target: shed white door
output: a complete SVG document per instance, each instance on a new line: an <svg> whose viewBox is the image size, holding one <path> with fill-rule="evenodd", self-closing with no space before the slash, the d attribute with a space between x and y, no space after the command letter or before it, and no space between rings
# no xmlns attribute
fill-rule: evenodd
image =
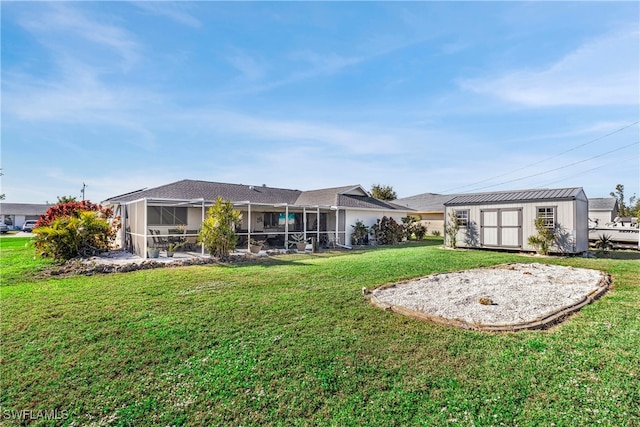
<svg viewBox="0 0 640 427"><path fill-rule="evenodd" d="M522 248L522 209L512 208L514 209L501 209L481 210L481 244L488 247L507 248Z"/></svg>

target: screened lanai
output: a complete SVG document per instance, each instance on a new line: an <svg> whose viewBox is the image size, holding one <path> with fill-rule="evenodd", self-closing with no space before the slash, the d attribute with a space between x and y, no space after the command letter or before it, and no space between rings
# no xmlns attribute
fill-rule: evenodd
<svg viewBox="0 0 640 427"><path fill-rule="evenodd" d="M346 242L346 215L344 209L334 206L305 206L282 203L277 204L257 203L246 201L233 202L234 208L241 212L241 219L235 229L238 239L238 250L249 249L250 241L259 241L269 248L286 248L293 234L301 234L308 243L313 239L323 246L334 244L341 245ZM186 251L205 254L205 249L196 242L198 234L209 207L213 205L214 201L201 199L185 200L150 198L142 198L121 204L120 214L122 219L121 246L128 251L145 258L149 247L161 247L171 242L180 242Z"/></svg>

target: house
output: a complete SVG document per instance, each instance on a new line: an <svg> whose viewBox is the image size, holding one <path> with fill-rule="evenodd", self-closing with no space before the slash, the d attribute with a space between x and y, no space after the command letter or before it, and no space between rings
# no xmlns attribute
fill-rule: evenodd
<svg viewBox="0 0 640 427"><path fill-rule="evenodd" d="M588 214L589 222L595 227L599 226L601 227L613 222L616 217L618 217L619 211L618 202L616 198L611 197L609 198L593 198L589 199L589 205Z"/></svg>
<svg viewBox="0 0 640 427"><path fill-rule="evenodd" d="M21 229L25 221L30 220L38 220L41 215L45 214L51 205L47 204L6 203L2 202L0 205L0 222L4 223L12 229Z"/></svg>
<svg viewBox="0 0 640 427"><path fill-rule="evenodd" d="M359 219L369 226L383 216L391 217L400 222L410 209L373 198L359 185L305 191L248 185L191 180L184 180L153 188L139 190L106 199L102 204L114 209L115 214L121 217L123 225L118 243L126 249L146 258L147 249L156 239L169 238L177 233L194 242L209 206L219 197L232 202L234 208L241 212L242 218L236 231L239 238L239 246L248 247L251 240L260 240L273 247L284 247L293 233L302 233L305 239L315 238L321 244L350 246L352 226Z"/></svg>
<svg viewBox="0 0 640 427"><path fill-rule="evenodd" d="M445 208L444 203L457 196L455 194L451 195L447 195L431 193L424 193L408 197L396 199L393 203L413 210L410 215L419 219L420 223L427 227L427 231L432 234L436 232L444 236Z"/></svg>
<svg viewBox="0 0 640 427"><path fill-rule="evenodd" d="M534 223L537 218L543 218L547 226L556 230L558 238L551 251L565 253L580 253L588 250L588 200L582 188L562 188L560 189L540 189L469 194L459 195L445 203L446 210L445 222L450 222L450 215L455 215L460 225L457 237L457 247L536 251L528 242L528 237L537 234Z"/></svg>

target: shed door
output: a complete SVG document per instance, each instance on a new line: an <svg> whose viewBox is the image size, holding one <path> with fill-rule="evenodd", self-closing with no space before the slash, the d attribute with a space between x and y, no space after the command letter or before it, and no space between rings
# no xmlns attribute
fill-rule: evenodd
<svg viewBox="0 0 640 427"><path fill-rule="evenodd" d="M496 247L499 246L498 221L499 215L498 217L499 211L497 210L481 210L481 244L484 246L492 246Z"/></svg>
<svg viewBox="0 0 640 427"><path fill-rule="evenodd" d="M507 248L522 248L522 209L493 209L491 210L481 210L481 244L486 247Z"/></svg>
<svg viewBox="0 0 640 427"><path fill-rule="evenodd" d="M522 209L506 209L500 211L500 235L501 239L500 246L508 248L522 248Z"/></svg>

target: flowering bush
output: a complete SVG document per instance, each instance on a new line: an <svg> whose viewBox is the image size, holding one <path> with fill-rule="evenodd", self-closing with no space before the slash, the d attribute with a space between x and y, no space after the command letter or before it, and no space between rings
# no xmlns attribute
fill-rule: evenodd
<svg viewBox="0 0 640 427"><path fill-rule="evenodd" d="M38 221L33 231L35 235L34 243L37 251L41 256L54 258L58 260L67 260L79 256L84 257L107 251L115 238L116 234L120 227L120 217L113 218L113 211L98 204L94 204L88 201L62 203L51 207Z"/></svg>

